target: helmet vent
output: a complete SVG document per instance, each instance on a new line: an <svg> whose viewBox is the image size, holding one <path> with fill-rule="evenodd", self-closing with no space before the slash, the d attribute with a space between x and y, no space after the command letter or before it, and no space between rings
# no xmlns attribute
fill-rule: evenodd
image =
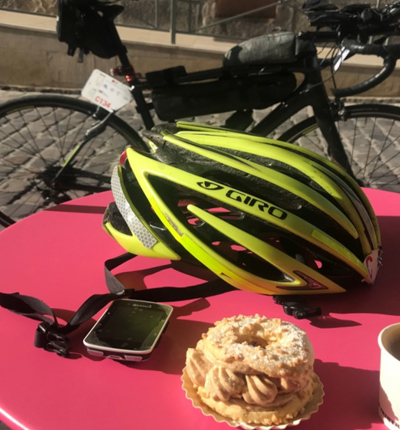
<svg viewBox="0 0 400 430"><path fill-rule="evenodd" d="M288 276L280 270L248 249L234 242L229 241L226 237L226 241L215 241L211 243L213 250L226 259L237 266L239 268L256 276L278 282L283 282L288 281Z"/></svg>

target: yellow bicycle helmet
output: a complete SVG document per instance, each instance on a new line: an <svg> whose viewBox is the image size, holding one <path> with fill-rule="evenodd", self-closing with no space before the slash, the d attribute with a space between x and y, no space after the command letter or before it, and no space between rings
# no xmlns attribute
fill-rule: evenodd
<svg viewBox="0 0 400 430"><path fill-rule="evenodd" d="M108 207L103 220L104 229L127 251L138 255L175 260L193 257L234 287L259 293L275 295L330 293L340 292L363 281L373 284L381 259L380 235L377 219L367 198L356 182L338 166L314 153L298 146L262 137L194 123L179 122L156 127L146 135L149 140L149 152L129 147L112 175L112 190L115 202Z"/></svg>

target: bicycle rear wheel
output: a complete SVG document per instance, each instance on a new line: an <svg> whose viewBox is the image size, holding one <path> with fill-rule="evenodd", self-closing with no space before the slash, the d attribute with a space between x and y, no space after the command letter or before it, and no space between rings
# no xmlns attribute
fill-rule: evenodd
<svg viewBox="0 0 400 430"><path fill-rule="evenodd" d="M346 106L344 113L336 112L336 123L353 172L362 186L400 192L400 108L394 106L373 104ZM291 143L304 147L329 158L328 148L316 122L315 117L311 117L297 124L292 128L281 135L279 139Z"/></svg>
<svg viewBox="0 0 400 430"><path fill-rule="evenodd" d="M84 139L85 133L107 116L107 112L90 103L67 96L42 95L25 97L8 102L0 106L0 212L12 220L16 221L47 207L81 196L109 189L111 169L118 161L119 157L128 145L144 145L137 133L126 123L113 114L102 127L100 133L85 143L72 163L57 178L57 173L75 150L78 143Z"/></svg>

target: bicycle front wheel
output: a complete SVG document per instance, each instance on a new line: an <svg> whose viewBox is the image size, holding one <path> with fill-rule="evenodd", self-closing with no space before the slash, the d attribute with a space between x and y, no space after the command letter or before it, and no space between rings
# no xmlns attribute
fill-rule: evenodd
<svg viewBox="0 0 400 430"><path fill-rule="evenodd" d="M90 139L85 138L85 133L100 123L109 113L92 104L69 96L42 95L25 97L8 102L0 106L0 211L12 220L16 221L47 207L75 198L110 188L110 175L113 167L126 147L130 145L143 146L143 142L135 131L126 123L114 115L110 116L106 121ZM68 162L72 154L75 154L72 163ZM78 145L83 142L82 147L77 150ZM60 168L65 165L66 167L60 172Z"/></svg>
<svg viewBox="0 0 400 430"><path fill-rule="evenodd" d="M336 125L340 134L353 173L361 185L366 187L383 189L389 191L400 192L400 108L394 106L374 104L346 106L343 112L336 112ZM315 117L311 117L299 123L282 135L279 139L291 143L307 148L321 155L329 158L329 150L316 122Z"/></svg>

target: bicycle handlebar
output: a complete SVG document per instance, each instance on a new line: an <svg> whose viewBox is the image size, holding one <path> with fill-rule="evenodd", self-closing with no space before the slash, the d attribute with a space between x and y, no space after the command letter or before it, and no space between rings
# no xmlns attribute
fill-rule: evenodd
<svg viewBox="0 0 400 430"><path fill-rule="evenodd" d="M357 54L364 55L374 55L383 58L383 67L372 77L354 86L338 89L332 89L332 93L338 97L352 96L366 91L376 86L388 78L395 69L397 60L400 56L400 44L386 45L382 43L391 35L400 34L400 26L397 20L400 16L400 0L391 5L380 8L373 8L366 4L349 5L339 10L329 7L325 1L312 0L308 2L310 9L305 11L312 26L319 28L327 27L336 32L337 36L336 43L353 55ZM383 35L380 41L373 43L364 43L370 36Z"/></svg>
<svg viewBox="0 0 400 430"><path fill-rule="evenodd" d="M400 45L386 46L375 44L364 44L348 38L345 38L341 43L342 46L350 51L351 53L365 55L373 55L381 57L385 59L389 56L393 56L397 58L400 52ZM395 55L397 52L397 56Z"/></svg>
<svg viewBox="0 0 400 430"><path fill-rule="evenodd" d="M400 58L400 44L382 46L384 45L370 44L362 44L346 37L342 42L342 46L348 50L351 54L372 55L378 56L383 58L383 66L380 71L370 78L356 85L340 89L332 89L333 96L340 97L352 96L364 92L373 88L382 82L390 76L396 67L397 59Z"/></svg>
<svg viewBox="0 0 400 430"><path fill-rule="evenodd" d="M389 77L395 68L397 60L389 57L384 60L384 65L382 69L376 74L372 77L359 84L345 88L335 89L331 90L335 97L344 97L353 96L369 90L373 88L382 82Z"/></svg>

